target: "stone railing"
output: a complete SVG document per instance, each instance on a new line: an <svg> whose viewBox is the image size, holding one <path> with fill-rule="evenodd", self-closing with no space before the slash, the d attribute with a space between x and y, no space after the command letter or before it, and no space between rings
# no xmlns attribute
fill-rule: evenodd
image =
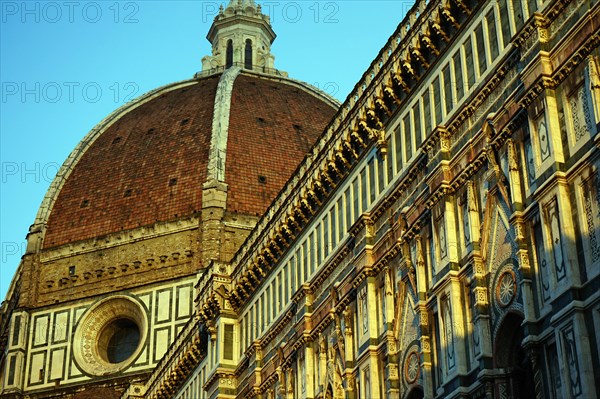
<svg viewBox="0 0 600 399"><path fill-rule="evenodd" d="M281 71L277 69L273 68L262 67L254 65L248 70L251 71L256 72L283 77L288 77L287 72ZM230 67L222 66L209 69L198 72L194 75L194 78L201 78L215 74L223 72ZM234 62L231 66L236 66L240 68L245 69L245 64L240 62Z"/></svg>

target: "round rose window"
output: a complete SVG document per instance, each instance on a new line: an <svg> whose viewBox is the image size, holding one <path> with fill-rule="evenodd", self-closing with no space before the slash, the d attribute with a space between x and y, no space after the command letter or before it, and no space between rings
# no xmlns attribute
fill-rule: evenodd
<svg viewBox="0 0 600 399"><path fill-rule="evenodd" d="M413 350L408 356L405 362L405 378L408 384L412 384L416 382L419 376L420 370L419 356L417 352Z"/></svg>
<svg viewBox="0 0 600 399"><path fill-rule="evenodd" d="M506 307L511 304L516 294L517 290L516 279L515 275L513 271L509 269L503 272L498 279L496 286L496 299L502 307Z"/></svg>
<svg viewBox="0 0 600 399"><path fill-rule="evenodd" d="M88 374L97 376L113 374L122 371L131 365L142 351L146 337L146 333L148 324L146 312L138 302L128 296L117 296L100 301L92 306L82 317L77 327L74 338L73 351L77 364L82 371Z"/></svg>

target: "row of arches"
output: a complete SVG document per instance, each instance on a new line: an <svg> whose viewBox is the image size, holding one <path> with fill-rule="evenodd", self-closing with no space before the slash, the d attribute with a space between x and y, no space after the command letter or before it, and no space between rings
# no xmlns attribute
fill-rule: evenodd
<svg viewBox="0 0 600 399"><path fill-rule="evenodd" d="M250 38L245 41L244 56L244 68L251 70L253 64L252 59L253 55L252 42ZM233 42L230 38L227 43L226 54L226 68L230 68L233 64L233 55L234 51L233 46Z"/></svg>

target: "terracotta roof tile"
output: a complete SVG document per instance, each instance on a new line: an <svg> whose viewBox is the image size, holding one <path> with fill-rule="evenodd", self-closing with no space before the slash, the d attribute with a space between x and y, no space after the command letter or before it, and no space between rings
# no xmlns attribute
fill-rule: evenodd
<svg viewBox="0 0 600 399"><path fill-rule="evenodd" d="M211 132L214 98L219 76L202 80L199 84L167 92L127 113L105 131L91 146L82 157L63 186L51 212L45 236L44 247L50 247L78 240L104 235L109 233L188 215L200 210L202 184L205 178ZM188 124L180 125L183 119L188 119ZM171 179L177 179L176 184L170 183Z"/></svg>
<svg viewBox="0 0 600 399"><path fill-rule="evenodd" d="M241 75L236 80L232 97L227 153L225 179L229 186L227 206L228 211L260 215L265 211L334 115L335 109L313 95L297 87L283 83L268 81L262 82L251 76Z"/></svg>

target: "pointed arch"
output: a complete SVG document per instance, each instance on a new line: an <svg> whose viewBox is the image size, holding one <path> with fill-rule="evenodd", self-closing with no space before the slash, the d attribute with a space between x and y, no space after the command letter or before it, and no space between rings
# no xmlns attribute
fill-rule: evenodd
<svg viewBox="0 0 600 399"><path fill-rule="evenodd" d="M244 68L247 69L251 70L252 68L253 63L252 59L253 55L252 42L250 39L247 39L245 43L245 55Z"/></svg>
<svg viewBox="0 0 600 399"><path fill-rule="evenodd" d="M522 312L510 311L502 318L498 332L495 337L494 342L493 358L494 368L502 371L501 375L496 381L497 389L503 386L511 392L514 397L535 397L535 385L532 367L531 359L522 345L525 334L522 326L523 316Z"/></svg>
<svg viewBox="0 0 600 399"><path fill-rule="evenodd" d="M411 388L407 395L406 394L406 399L423 399L424 397L424 392L421 386L414 386L416 387Z"/></svg>
<svg viewBox="0 0 600 399"><path fill-rule="evenodd" d="M233 64L233 43L231 39L229 39L227 43L226 52L226 68L230 68Z"/></svg>

